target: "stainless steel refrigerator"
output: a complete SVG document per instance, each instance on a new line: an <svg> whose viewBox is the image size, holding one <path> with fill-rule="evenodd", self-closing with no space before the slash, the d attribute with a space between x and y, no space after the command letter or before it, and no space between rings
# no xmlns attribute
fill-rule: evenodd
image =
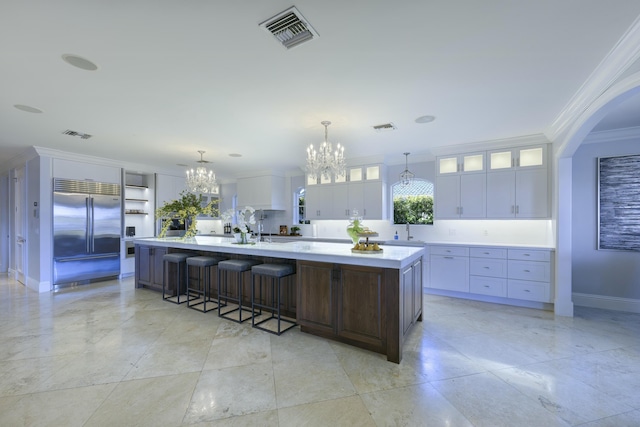
<svg viewBox="0 0 640 427"><path fill-rule="evenodd" d="M78 284L88 283L94 280L109 278L120 274L121 199L120 192L120 185L116 184L55 178L53 200L53 283L55 288Z"/></svg>

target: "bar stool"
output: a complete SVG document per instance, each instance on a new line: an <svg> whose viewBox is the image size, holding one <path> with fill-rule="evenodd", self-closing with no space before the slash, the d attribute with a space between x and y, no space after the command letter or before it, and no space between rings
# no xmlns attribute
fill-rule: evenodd
<svg viewBox="0 0 640 427"><path fill-rule="evenodd" d="M224 260L224 258L220 258L205 256L194 256L186 259L187 267L197 267L198 270L197 283L196 287L191 286L192 281L188 281L187 287L188 307L205 313L217 308L217 301L211 300L211 291L210 286L211 274L211 270L217 266L219 262ZM215 307L207 309L207 302L215 302Z"/></svg>
<svg viewBox="0 0 640 427"><path fill-rule="evenodd" d="M178 304L186 302L186 284L188 280L188 276L186 260L193 255L185 253L168 253L163 256L163 300ZM176 290L174 295L172 291L169 296L169 264L176 264L176 268L175 287L170 288L172 290ZM181 299L181 296L185 297Z"/></svg>
<svg viewBox="0 0 640 427"><path fill-rule="evenodd" d="M252 327L266 331L278 335L297 325L294 321L283 319L280 312L280 300L282 284L282 279L295 274L294 266L290 264L268 264L257 265L252 267L252 293L251 297L254 316L252 319ZM262 303L262 278L270 279L271 287L272 305ZM262 314L262 308L267 309L271 311L271 316L258 322L255 321L255 316L256 308L259 308L259 314ZM277 319L277 329L273 330L260 325L272 319ZM258 298L256 303L255 284L255 277L259 278L258 285L260 290ZM281 327L281 322L287 324L283 330Z"/></svg>
<svg viewBox="0 0 640 427"><path fill-rule="evenodd" d="M243 291L243 273L251 270L252 267L260 263L259 261L246 259L234 259L232 260L226 260L218 262L218 316L240 323L247 319L242 318L243 311L249 312L249 310L244 308L242 304ZM236 281L237 293L235 297L229 295L229 280L228 273L236 272ZM223 298L226 306L229 301L237 304L238 307L227 311L223 313L221 309ZM230 315L238 311L237 319ZM251 314L253 318L252 310Z"/></svg>

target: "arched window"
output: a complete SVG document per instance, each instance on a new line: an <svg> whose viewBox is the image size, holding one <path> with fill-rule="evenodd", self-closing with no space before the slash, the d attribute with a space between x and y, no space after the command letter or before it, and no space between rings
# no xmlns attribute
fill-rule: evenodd
<svg viewBox="0 0 640 427"><path fill-rule="evenodd" d="M391 188L392 192L393 210L393 220L394 224L433 224L433 203L434 185L431 181L420 179L413 179L409 185L404 185L400 182L393 184Z"/></svg>

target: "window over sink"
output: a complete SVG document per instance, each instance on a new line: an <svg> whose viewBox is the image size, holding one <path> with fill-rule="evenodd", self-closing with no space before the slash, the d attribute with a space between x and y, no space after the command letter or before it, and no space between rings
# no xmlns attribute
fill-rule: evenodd
<svg viewBox="0 0 640 427"><path fill-rule="evenodd" d="M393 206L393 224L414 224L433 225L434 184L430 181L422 179L413 179L408 185L404 185L400 182L395 183L391 187Z"/></svg>

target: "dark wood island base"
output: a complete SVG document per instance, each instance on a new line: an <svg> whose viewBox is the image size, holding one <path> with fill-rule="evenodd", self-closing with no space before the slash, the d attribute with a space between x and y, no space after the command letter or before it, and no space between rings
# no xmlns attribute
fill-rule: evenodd
<svg viewBox="0 0 640 427"><path fill-rule="evenodd" d="M191 251L195 255L221 255L230 258L245 258L258 259L263 262L296 263L296 272L281 303L285 313L297 319L301 331L348 344L386 355L389 362L401 363L403 342L412 326L422 319L423 294L422 289L422 251L417 251L407 256L403 252L401 266L374 266L365 258L369 265L358 265L359 259L344 257L346 262L342 263L342 257L331 256L326 262L322 261L323 256L315 254L292 259L293 252L279 253L274 250L254 248L241 251L234 247L228 250L223 245L207 246L163 241L159 238L136 242L136 286L160 290L162 285L162 253ZM210 287L217 289L214 276ZM266 299L272 299L271 295L265 292ZM243 295L250 295L250 289ZM212 297L217 297L215 290Z"/></svg>

